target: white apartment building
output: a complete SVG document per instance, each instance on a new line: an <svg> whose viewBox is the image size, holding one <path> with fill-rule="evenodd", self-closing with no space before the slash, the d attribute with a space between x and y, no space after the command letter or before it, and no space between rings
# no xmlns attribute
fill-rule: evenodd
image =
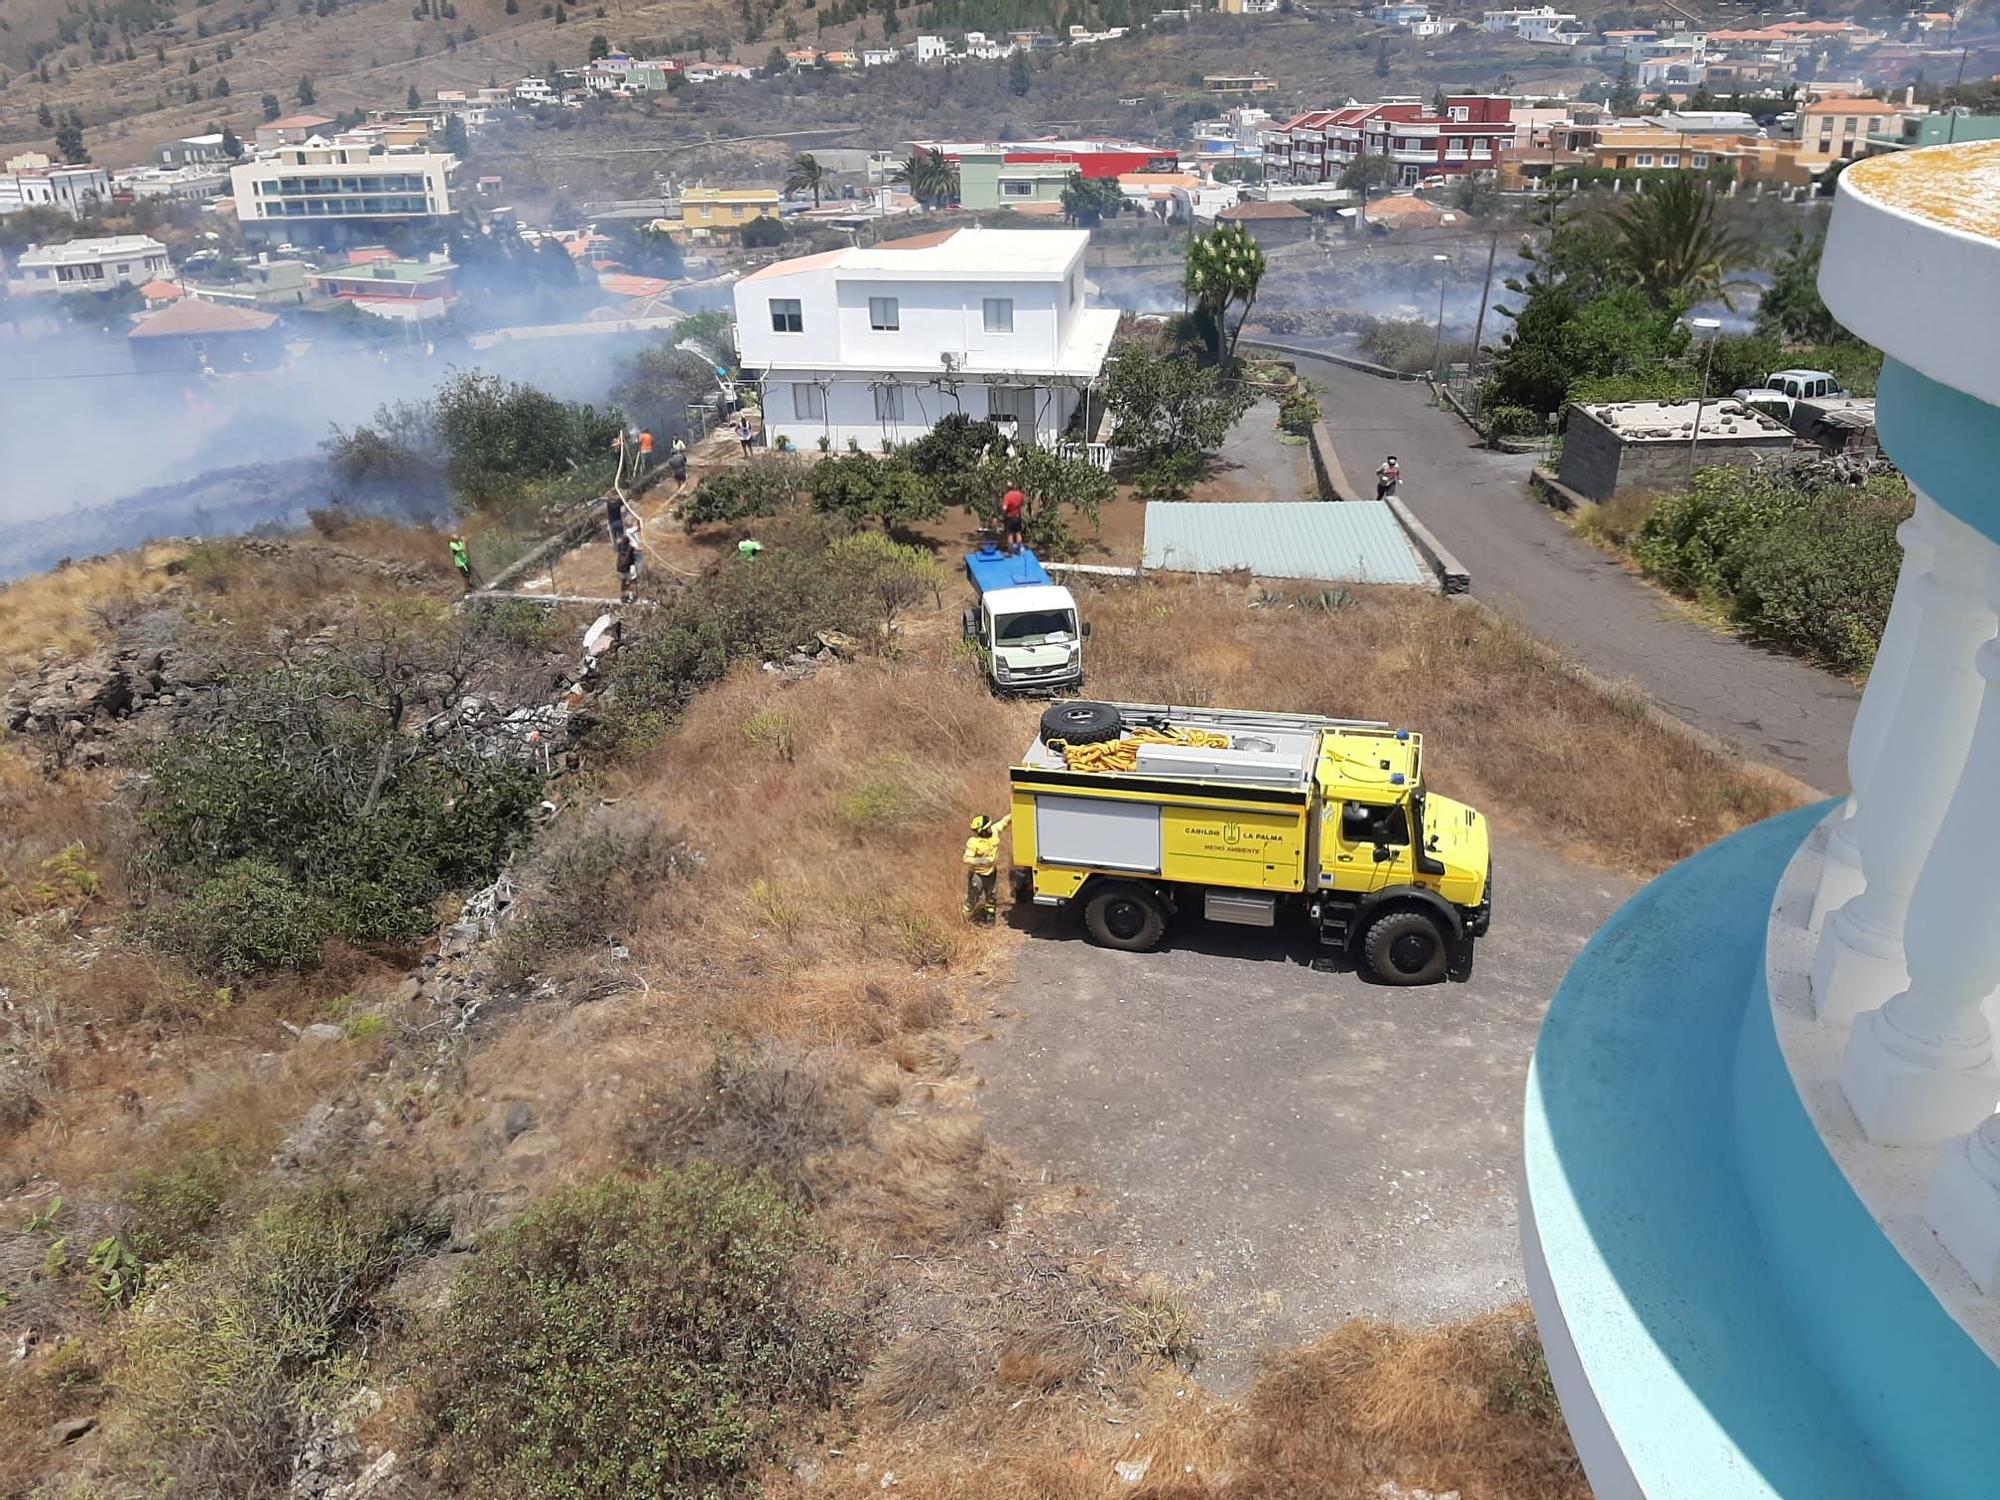
<svg viewBox="0 0 2000 1500"><path fill-rule="evenodd" d="M911 55L920 65L942 60L949 56L950 48L944 36L926 34L918 36L911 45Z"/></svg>
<svg viewBox="0 0 2000 1500"><path fill-rule="evenodd" d="M1087 231L969 228L784 260L743 277L733 292L742 363L760 373L767 443L783 439L809 455L825 440L833 452L913 441L951 412L1004 422L1021 443L1057 444L1100 374L1120 316L1115 309L1086 307L1084 265Z"/></svg>
<svg viewBox="0 0 2000 1500"><path fill-rule="evenodd" d="M40 153L28 152L9 160L0 176L0 215L35 207L50 207L66 213L73 219L80 218L94 206L109 202L111 190L108 174L103 167L91 165L56 165Z"/></svg>
<svg viewBox="0 0 2000 1500"><path fill-rule="evenodd" d="M861 57L864 68L888 65L899 61L901 55L895 48L870 48L862 50Z"/></svg>
<svg viewBox="0 0 2000 1500"><path fill-rule="evenodd" d="M147 235L128 235L75 240L59 245L31 246L16 258L16 275L8 287L14 294L65 293L106 290L125 285L137 285L169 274L170 264L165 245Z"/></svg>
<svg viewBox="0 0 2000 1500"><path fill-rule="evenodd" d="M532 106L539 105L555 105L560 103L560 95L547 79L535 77L521 79L514 87L513 94L516 101Z"/></svg>
<svg viewBox="0 0 2000 1500"><path fill-rule="evenodd" d="M1575 14L1545 11L1523 15L1516 29L1516 35L1525 42L1571 46L1577 45L1588 37Z"/></svg>
<svg viewBox="0 0 2000 1500"><path fill-rule="evenodd" d="M1526 41L1553 41L1557 32L1566 27L1578 37L1583 34L1575 15L1556 11L1552 6L1483 11L1481 26L1487 32L1499 34L1518 34Z"/></svg>
<svg viewBox="0 0 2000 1500"><path fill-rule="evenodd" d="M386 226L446 218L453 212L449 179L458 162L448 152L374 152L367 145L314 142L283 148L230 169L238 218L247 241L341 238L343 234L373 236Z"/></svg>

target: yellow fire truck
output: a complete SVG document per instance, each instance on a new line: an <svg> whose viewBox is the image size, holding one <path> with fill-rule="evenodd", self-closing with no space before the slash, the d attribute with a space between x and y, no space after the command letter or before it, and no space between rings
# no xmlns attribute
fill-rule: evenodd
<svg viewBox="0 0 2000 1500"><path fill-rule="evenodd" d="M1297 714L1072 701L1048 709L1034 743L1011 771L1015 897L1041 905L1080 907L1090 938L1105 947L1142 952L1158 945L1171 924L1186 917L1273 928L1282 910L1301 914L1327 948L1351 954L1384 984L1415 985L1469 972L1473 942L1487 931L1491 913L1491 869L1487 821L1474 809L1424 790L1422 737L1384 724Z"/></svg>

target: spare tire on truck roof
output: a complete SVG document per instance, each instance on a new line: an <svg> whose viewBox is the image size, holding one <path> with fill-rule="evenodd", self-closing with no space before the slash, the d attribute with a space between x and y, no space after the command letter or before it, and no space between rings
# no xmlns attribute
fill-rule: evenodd
<svg viewBox="0 0 2000 1500"><path fill-rule="evenodd" d="M1045 744L1056 741L1079 745L1114 741L1120 738L1123 726L1120 711L1111 705L1080 700L1073 700L1052 705L1042 716L1040 727L1041 738Z"/></svg>

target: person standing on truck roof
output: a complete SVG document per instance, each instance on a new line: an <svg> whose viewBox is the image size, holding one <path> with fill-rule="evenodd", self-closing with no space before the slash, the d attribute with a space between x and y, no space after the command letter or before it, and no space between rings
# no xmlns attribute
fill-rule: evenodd
<svg viewBox="0 0 2000 1500"><path fill-rule="evenodd" d="M1019 488L1010 488L1005 494L1002 507L1005 539L1008 552L1012 554L1020 550L1023 541L1025 496Z"/></svg>
<svg viewBox="0 0 2000 1500"><path fill-rule="evenodd" d="M1011 821L1011 813L997 822L980 813L971 820L971 834L965 845L963 857L967 870L967 890L964 913L969 920L992 925L996 919L997 862L1000 836Z"/></svg>

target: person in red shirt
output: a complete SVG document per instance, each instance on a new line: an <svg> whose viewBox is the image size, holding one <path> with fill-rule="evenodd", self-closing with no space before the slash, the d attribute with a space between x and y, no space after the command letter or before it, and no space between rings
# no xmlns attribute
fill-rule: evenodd
<svg viewBox="0 0 2000 1500"><path fill-rule="evenodd" d="M1017 488L1009 490L1003 498L1003 518L1005 539L1009 552L1018 551L1023 542L1025 494Z"/></svg>

